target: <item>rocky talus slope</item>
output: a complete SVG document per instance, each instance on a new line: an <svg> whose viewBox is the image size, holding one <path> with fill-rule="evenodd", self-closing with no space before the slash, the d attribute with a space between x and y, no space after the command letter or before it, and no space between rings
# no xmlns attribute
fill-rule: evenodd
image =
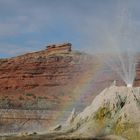
<svg viewBox="0 0 140 140"><path fill-rule="evenodd" d="M73 110L73 111L65 125L59 126L59 131L67 133L66 137L75 138L94 138L98 137L99 138L103 137L107 139L129 140L139 140L140 138L140 88L138 87L123 87L125 86L120 87L113 85L108 88L104 89L99 95L97 95L93 101L90 106L86 107L82 112L78 114Z"/></svg>

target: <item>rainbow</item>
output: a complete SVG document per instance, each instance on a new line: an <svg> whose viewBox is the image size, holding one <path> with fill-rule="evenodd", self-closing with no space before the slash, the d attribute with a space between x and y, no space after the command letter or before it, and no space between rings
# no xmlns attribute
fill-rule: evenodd
<svg viewBox="0 0 140 140"><path fill-rule="evenodd" d="M92 68L90 69L90 73L89 70L87 74L87 72L83 73L83 75L79 80L77 83L77 85L75 85L73 92L73 100L71 102L67 102L61 109L61 112L58 112L56 115L56 119L55 119L53 123L52 121L52 126L53 124L55 125L59 123L59 122L61 123L60 119L61 121L63 117L66 116L67 110L72 110L74 106L75 106L77 102L80 102L89 89L93 88L91 86L93 85L90 83L97 81L95 80L99 77L97 76L101 73L101 69L102 65L101 63L100 65L96 67L96 70L93 64ZM94 71L93 69L94 67Z"/></svg>

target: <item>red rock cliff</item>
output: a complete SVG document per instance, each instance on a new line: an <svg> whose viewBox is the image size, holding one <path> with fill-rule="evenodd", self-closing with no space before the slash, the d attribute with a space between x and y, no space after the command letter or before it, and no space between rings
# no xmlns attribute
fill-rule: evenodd
<svg viewBox="0 0 140 140"><path fill-rule="evenodd" d="M102 58L97 56L93 57L88 55L77 52L71 50L71 43L65 43L58 45L50 45L44 50L38 52L30 53L16 57L8 59L0 59L0 101L4 102L0 107L5 107L5 102L8 102L10 107L21 107L26 104L24 103L29 101L28 107L32 106L33 108L37 107L33 104L37 104L39 100L44 100L51 103L46 107L53 103L55 107L59 104L63 105L63 103L72 101L76 98L75 95L81 88L86 86L87 82L93 89L91 90L85 91L86 93L81 99L80 103L88 104L98 92L98 90L102 90L103 88L107 86L114 80L120 81L120 78L109 70L108 68L104 68L102 72L101 70ZM140 83L139 76L139 70L140 66L138 63L137 70L137 74L135 84L138 87ZM88 78L90 82L88 83ZM43 103L43 107L45 106Z"/></svg>
<svg viewBox="0 0 140 140"><path fill-rule="evenodd" d="M84 72L86 68L82 67L82 64L85 63L82 59L82 55L77 53L71 52L71 50L67 44L63 44L61 45L55 45L55 47L49 47L45 50L38 52L26 54L24 55L9 59L4 59L0 61L0 90L15 89L21 88L24 89L28 89L40 86L59 86L68 84L71 81L77 78L80 74Z"/></svg>

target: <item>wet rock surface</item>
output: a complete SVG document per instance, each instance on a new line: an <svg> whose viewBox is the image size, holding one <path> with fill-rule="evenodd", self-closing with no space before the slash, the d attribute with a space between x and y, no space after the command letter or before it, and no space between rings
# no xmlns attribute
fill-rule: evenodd
<svg viewBox="0 0 140 140"><path fill-rule="evenodd" d="M100 94L96 96L92 103L87 107L73 119L73 121L63 125L61 130L57 131L68 133L69 137L77 137L81 138L86 137L99 137L106 136L106 138L110 136L110 139L118 139L122 139L135 140L139 140L140 136L140 121L139 123L140 117L140 88L138 87L118 87L114 85L112 85L112 86L103 90Z"/></svg>

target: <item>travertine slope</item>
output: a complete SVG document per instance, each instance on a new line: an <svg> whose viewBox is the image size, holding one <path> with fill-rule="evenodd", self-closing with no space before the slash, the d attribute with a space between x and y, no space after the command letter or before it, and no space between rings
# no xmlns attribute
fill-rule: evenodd
<svg viewBox="0 0 140 140"><path fill-rule="evenodd" d="M71 120L69 119L62 127L61 131L63 132L67 132L69 137L74 137L81 138L85 137L88 138L103 137L108 137L112 135L117 135L129 140L139 140L140 136L140 87L120 87L113 85L108 88L104 89L99 95L97 95L93 101L90 106L86 107L82 112L78 114L74 113L70 116Z"/></svg>

